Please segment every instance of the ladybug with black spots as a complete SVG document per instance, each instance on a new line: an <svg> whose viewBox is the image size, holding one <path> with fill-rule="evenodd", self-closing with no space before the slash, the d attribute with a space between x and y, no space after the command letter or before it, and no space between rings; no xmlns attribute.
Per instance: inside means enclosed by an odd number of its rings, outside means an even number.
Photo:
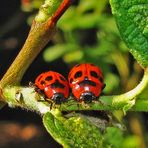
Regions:
<svg viewBox="0 0 148 148"><path fill-rule="evenodd" d="M99 97L102 92L103 88L104 90L105 85L103 81L104 81L103 75L101 69L93 64L85 63L87 64L79 64L73 67L70 72L68 77L69 85L71 89L73 94L76 99L77 100L81 102L84 101L85 103L89 103L93 101L91 100L94 100Z"/></svg>
<svg viewBox="0 0 148 148"><path fill-rule="evenodd" d="M56 72L52 71L47 71L49 72L42 73L37 77L35 81L35 85L42 91L43 91L46 96L47 96L46 101L48 101L52 100L57 104L62 104L60 103L66 101L67 97L68 99L69 93L69 88L68 81L60 74Z"/></svg>

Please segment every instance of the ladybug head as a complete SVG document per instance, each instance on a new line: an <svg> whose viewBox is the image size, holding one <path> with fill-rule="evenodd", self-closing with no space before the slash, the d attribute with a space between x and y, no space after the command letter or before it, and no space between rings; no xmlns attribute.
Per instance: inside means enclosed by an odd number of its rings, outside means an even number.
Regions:
<svg viewBox="0 0 148 148"><path fill-rule="evenodd" d="M53 96L52 100L57 104L61 104L61 102L65 101L64 96L62 93L55 93Z"/></svg>
<svg viewBox="0 0 148 148"><path fill-rule="evenodd" d="M84 100L84 103L91 103L93 99L94 100L96 98L94 94L90 92L85 92L81 94L80 98L83 102Z"/></svg>

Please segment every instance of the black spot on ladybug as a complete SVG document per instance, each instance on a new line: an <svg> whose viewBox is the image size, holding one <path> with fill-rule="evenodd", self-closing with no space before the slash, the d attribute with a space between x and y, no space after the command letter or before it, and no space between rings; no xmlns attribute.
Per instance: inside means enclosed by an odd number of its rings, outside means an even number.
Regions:
<svg viewBox="0 0 148 148"><path fill-rule="evenodd" d="M66 87L62 84L57 80L56 79L55 83L51 84L51 88L63 88Z"/></svg>
<svg viewBox="0 0 148 148"><path fill-rule="evenodd" d="M75 73L74 78L78 78L82 76L82 72L80 71L79 71Z"/></svg>
<svg viewBox="0 0 148 148"><path fill-rule="evenodd" d="M66 81L61 75L60 78L62 81Z"/></svg>
<svg viewBox="0 0 148 148"><path fill-rule="evenodd" d="M49 76L44 79L47 81L49 81L53 79L53 77L51 76Z"/></svg>
<svg viewBox="0 0 148 148"><path fill-rule="evenodd" d="M90 71L90 75L93 77L98 78L98 74L94 71Z"/></svg>
<svg viewBox="0 0 148 148"><path fill-rule="evenodd" d="M70 83L74 82L73 81L72 77L71 79L70 77Z"/></svg>
<svg viewBox="0 0 148 148"><path fill-rule="evenodd" d="M45 81L41 81L40 83L41 85L45 84Z"/></svg>
<svg viewBox="0 0 148 148"><path fill-rule="evenodd" d="M79 83L80 87L82 85L87 85L96 86L96 83L92 81L88 80L85 80Z"/></svg>

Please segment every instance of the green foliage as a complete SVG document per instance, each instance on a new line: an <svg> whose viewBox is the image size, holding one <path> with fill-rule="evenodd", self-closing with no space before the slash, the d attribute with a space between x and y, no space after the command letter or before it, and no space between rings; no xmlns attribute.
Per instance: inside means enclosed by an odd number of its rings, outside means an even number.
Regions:
<svg viewBox="0 0 148 148"><path fill-rule="evenodd" d="M130 135L128 136L123 135L123 131L122 133L121 129L114 127L109 127L105 129L107 130L106 131L104 135L104 147L107 148L136 148L140 147L140 141L138 137Z"/></svg>
<svg viewBox="0 0 148 148"><path fill-rule="evenodd" d="M96 148L101 147L102 143L102 137L100 133L98 128L92 124L87 120L84 118L77 116L71 117L67 119L60 115L56 116L54 116L50 113L49 112L44 115L43 120L44 125L49 133L53 136L53 138L66 148L72 148L87 147Z"/></svg>
<svg viewBox="0 0 148 148"><path fill-rule="evenodd" d="M116 127L107 127L103 133L100 132L98 127L95 126L86 119L80 116L73 116L68 118L64 118L60 113L56 114L57 115L47 112L43 117L43 121L44 125L48 132L52 135L54 139L60 143L64 148L72 148L70 147L77 148L81 147L84 148L90 148L88 147L95 148L126 148L131 148L140 147L140 140L138 137L131 135L127 135L129 136L124 135L122 130Z"/></svg>
<svg viewBox="0 0 148 148"><path fill-rule="evenodd" d="M106 9L108 9L107 7L108 1L104 0L102 1L94 0L92 1L87 0L83 1L80 1L79 5L75 6L71 6L68 10L63 16L58 23L58 26L64 35L63 37L60 33L57 33L57 37L54 40L57 44L51 47L47 47L43 55L45 60L48 62L50 62L59 58L62 58L66 63L71 64L77 63L88 62L93 63L101 67L105 76L105 82L107 82L111 84L108 85L104 91L105 93L114 92L118 90L120 85L119 78L115 73L111 73L110 65L114 65L117 69L121 75L123 79L127 77L128 73L128 69L126 65L128 64L126 59L127 53L127 48L124 44L120 39L119 35L114 19ZM110 79L107 77L110 76L114 79L112 80L117 80L115 83L110 83ZM120 57L117 59L113 58L115 57Z"/></svg>
<svg viewBox="0 0 148 148"><path fill-rule="evenodd" d="M141 65L144 67L147 67L148 65L148 19L147 21L148 13L148 1L146 0L140 0L142 1L136 0L129 1L125 0L110 0L113 14L116 18L116 19L121 36L126 43L130 49L130 51Z"/></svg>
<svg viewBox="0 0 148 148"><path fill-rule="evenodd" d="M71 6L61 19L58 22L58 27L61 32L57 32L56 36L53 40L54 45L45 49L43 56L46 62L51 62L60 58L68 64L71 65L84 62L90 62L100 66L103 71L105 78L105 82L107 85L104 91L105 94L110 94L119 93L130 89L138 83L141 70L135 61L131 60L131 57L128 52L128 49L125 44L121 39L113 17L110 11L109 2L106 0L81 0L78 5ZM94 147L98 146L105 148L131 148L140 147L140 138L129 134L124 135L120 128L110 127L106 128L105 133L100 133L97 127L84 118L77 116L66 118L59 114L58 115L54 113L48 113L44 115L43 120L44 125L49 133L53 136L55 140L65 147ZM147 8L147 4L146 0L141 1L135 0L111 0L112 10L115 16L121 36L129 48L131 52L141 65L145 67L148 65L148 55L147 51L148 45L147 39L148 35L147 26ZM124 102L118 103L118 96L115 101L114 105L121 105L121 109L125 111L134 106L136 100L132 98L130 104L125 104L124 109L123 106ZM138 97L144 101L147 99L147 90L146 92ZM129 92L126 97L121 95L123 101L132 96ZM32 0L32 4L38 1L40 0ZM45 14L52 13L45 10ZM33 9L37 7L32 5ZM95 137L93 138L87 138L89 137Z"/></svg>
<svg viewBox="0 0 148 148"><path fill-rule="evenodd" d="M47 49L44 53L43 55L46 62L47 60L49 62L54 60L62 56L68 51L72 51L79 48L76 44L69 44L63 45L65 44L60 44L58 46L58 44L52 47L47 48Z"/></svg>

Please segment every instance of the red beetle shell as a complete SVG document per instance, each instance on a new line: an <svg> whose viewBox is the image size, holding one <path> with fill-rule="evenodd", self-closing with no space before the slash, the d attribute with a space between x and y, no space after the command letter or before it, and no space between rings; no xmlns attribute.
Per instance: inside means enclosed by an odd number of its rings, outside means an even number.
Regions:
<svg viewBox="0 0 148 148"><path fill-rule="evenodd" d="M82 101L83 99L87 101L87 96L88 97L88 101L92 101L92 99L94 99L100 95L105 85L104 86L103 79L103 75L99 67L96 66L92 64L88 64L89 63L85 64L80 64L73 67L70 72L68 77L70 88L71 86L72 92L73 94L78 101ZM82 98L85 96L86 98Z"/></svg>
<svg viewBox="0 0 148 148"><path fill-rule="evenodd" d="M35 85L41 90L44 91L45 95L50 99L57 101L57 103L63 100L68 98L69 94L69 86L67 80L60 74L56 72L52 71L47 71L49 72L42 73L37 77L35 81Z"/></svg>

